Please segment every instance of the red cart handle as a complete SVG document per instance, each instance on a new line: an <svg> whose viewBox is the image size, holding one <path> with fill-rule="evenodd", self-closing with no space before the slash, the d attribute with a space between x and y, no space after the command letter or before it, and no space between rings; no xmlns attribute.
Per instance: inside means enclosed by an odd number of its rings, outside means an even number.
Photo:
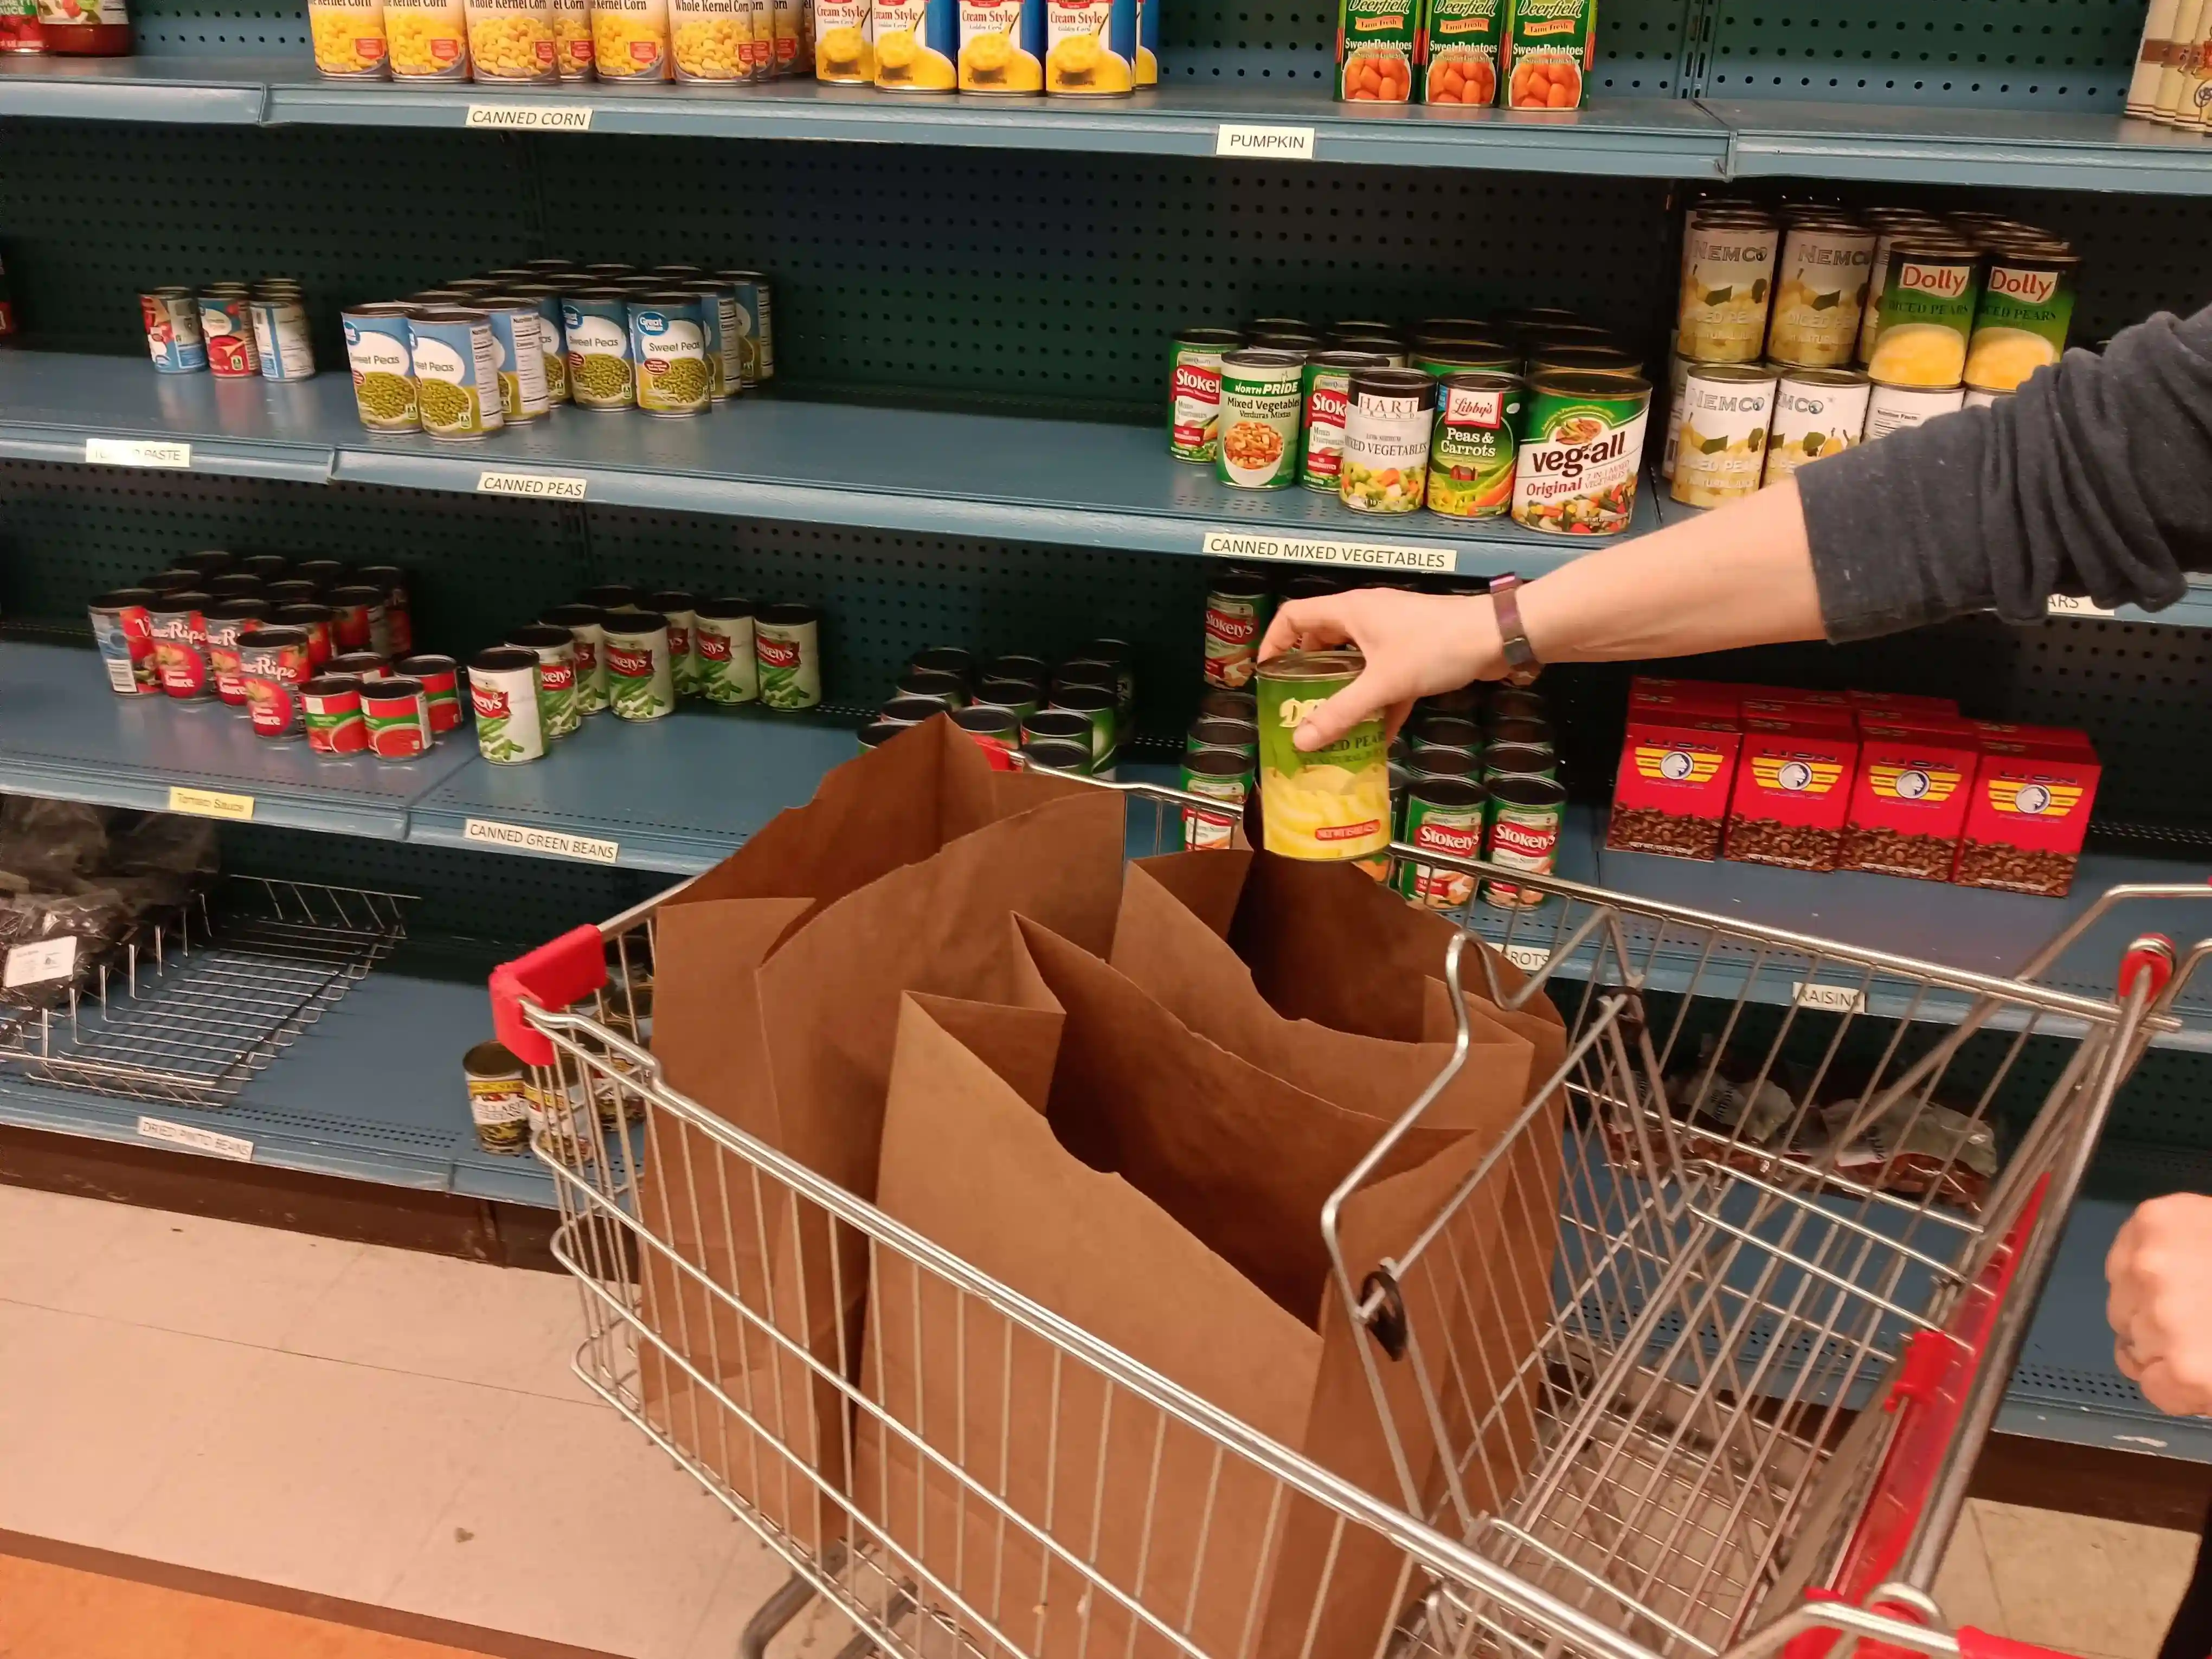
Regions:
<svg viewBox="0 0 2212 1659"><path fill-rule="evenodd" d="M550 1040L526 1020L520 1005L525 999L544 1009L563 1010L607 983L604 943L598 927L585 924L493 970L489 983L496 1038L526 1064L550 1067L555 1053Z"/></svg>
<svg viewBox="0 0 2212 1659"><path fill-rule="evenodd" d="M2069 1659L2062 1650L2052 1650L1984 1632L1972 1627L1960 1627L1955 1632L1962 1659Z"/></svg>
<svg viewBox="0 0 2212 1659"><path fill-rule="evenodd" d="M2146 933L2135 939L2124 953L2117 981L2118 994L2123 1000L2133 993L2139 977L2147 975L2146 1000L2155 999L2166 987L2175 970L2177 953L2173 939L2161 933Z"/></svg>

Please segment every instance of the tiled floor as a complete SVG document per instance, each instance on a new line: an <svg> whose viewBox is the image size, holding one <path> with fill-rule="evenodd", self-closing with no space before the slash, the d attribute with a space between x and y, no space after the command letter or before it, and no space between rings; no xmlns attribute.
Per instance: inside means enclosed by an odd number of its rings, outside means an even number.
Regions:
<svg viewBox="0 0 2212 1659"><path fill-rule="evenodd" d="M573 1377L567 1361L580 1327L574 1292L560 1279L0 1186L0 1528L640 1659L728 1659L744 1622L783 1579L782 1569L728 1515ZM2104 1659L2150 1659L2187 1571L2195 1540L2179 1534L1977 1501L1962 1525L1938 1590L1952 1621ZM794 1627L785 1648L834 1651L846 1634L833 1617Z"/></svg>

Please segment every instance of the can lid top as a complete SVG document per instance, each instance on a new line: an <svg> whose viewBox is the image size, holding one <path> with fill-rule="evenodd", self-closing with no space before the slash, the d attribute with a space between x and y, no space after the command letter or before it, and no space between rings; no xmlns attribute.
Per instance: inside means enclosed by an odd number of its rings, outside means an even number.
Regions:
<svg viewBox="0 0 2212 1659"><path fill-rule="evenodd" d="M523 1062L501 1043L488 1040L471 1047L463 1056L463 1069L467 1075L489 1078L520 1078L526 1070Z"/></svg>
<svg viewBox="0 0 2212 1659"><path fill-rule="evenodd" d="M348 673L337 673L319 676L306 682L301 690L308 695L329 696L349 690L358 690L364 683L360 676Z"/></svg>
<svg viewBox="0 0 2212 1659"><path fill-rule="evenodd" d="M1304 361L1304 353L1256 346L1243 348L1226 353L1224 359L1224 367L1267 368L1294 368L1301 366Z"/></svg>
<svg viewBox="0 0 2212 1659"><path fill-rule="evenodd" d="M1534 391L1557 396L1587 397L1600 399L1617 399L1626 396L1641 395L1648 398L1651 384L1638 374L1565 369L1541 374L1532 381Z"/></svg>
<svg viewBox="0 0 2212 1659"><path fill-rule="evenodd" d="M1347 647L1320 650L1292 650L1261 662L1257 665L1258 677L1263 680L1297 681L1344 678L1358 675L1365 667L1364 654L1355 648Z"/></svg>
<svg viewBox="0 0 2212 1659"><path fill-rule="evenodd" d="M749 598L739 596L724 596L697 601L694 608L696 617L712 620L735 620L756 616L757 607L756 602Z"/></svg>
<svg viewBox="0 0 2212 1659"><path fill-rule="evenodd" d="M603 622L603 631L609 635L648 635L666 632L667 620L664 614L657 611L624 609L607 612Z"/></svg>
<svg viewBox="0 0 2212 1659"><path fill-rule="evenodd" d="M276 609L272 614L276 621L289 623L303 623L331 621L335 614L331 606L316 603L307 602L285 605ZM233 601L230 605L267 605L269 601L249 599ZM228 611L231 605L216 607Z"/></svg>
<svg viewBox="0 0 2212 1659"><path fill-rule="evenodd" d="M1753 382L1774 383L1784 371L1756 363L1703 363L1692 362L1687 379L1741 383Z"/></svg>
<svg viewBox="0 0 2212 1659"><path fill-rule="evenodd" d="M1420 776L1413 780L1407 791L1410 798L1428 804L1444 806L1478 806L1485 802L1489 793L1479 780L1455 776Z"/></svg>
<svg viewBox="0 0 2212 1659"><path fill-rule="evenodd" d="M1338 348L1310 353L1305 360L1309 368L1351 370L1364 368L1379 368L1389 367L1388 356L1379 353L1360 350L1355 348Z"/></svg>
<svg viewBox="0 0 2212 1659"><path fill-rule="evenodd" d="M818 608L808 604L792 602L771 605L761 608L757 614L760 622L772 625L788 626L818 622L821 614Z"/></svg>
<svg viewBox="0 0 2212 1659"><path fill-rule="evenodd" d="M394 675L374 680L364 680L362 687L364 699L380 700L421 696L426 690L421 681L411 677Z"/></svg>
<svg viewBox="0 0 2212 1659"><path fill-rule="evenodd" d="M442 673L456 669L455 659L441 654L423 653L412 655L400 660L395 666L403 673L419 678L427 673Z"/></svg>
<svg viewBox="0 0 2212 1659"><path fill-rule="evenodd" d="M1193 720L1188 735L1194 738L1210 737L1226 740L1233 735L1246 739L1257 733L1256 714L1212 714L1201 715Z"/></svg>
<svg viewBox="0 0 2212 1659"><path fill-rule="evenodd" d="M1073 769L1088 770L1093 758L1091 745L1082 739L1045 736L1032 738L1023 744L1021 750L1024 756L1040 766L1054 770Z"/></svg>
<svg viewBox="0 0 2212 1659"><path fill-rule="evenodd" d="M151 604L157 597L154 590L142 587L133 587L109 591L96 596L90 601L90 608L99 610L118 609L131 606L144 606Z"/></svg>
<svg viewBox="0 0 2212 1659"><path fill-rule="evenodd" d="M509 633L507 643L517 646L549 648L563 646L573 646L573 635L567 627L550 624L533 624L516 628Z"/></svg>
<svg viewBox="0 0 2212 1659"><path fill-rule="evenodd" d="M307 645L309 635L304 629L291 627L260 629L249 637L252 648L280 648Z"/></svg>
<svg viewBox="0 0 2212 1659"><path fill-rule="evenodd" d="M330 599L334 604L349 605L373 603L384 598L384 590L374 585L356 581L331 589Z"/></svg>
<svg viewBox="0 0 2212 1659"><path fill-rule="evenodd" d="M1413 397L1426 404L1432 402L1437 384L1434 378L1425 371L1405 368L1384 368L1357 370L1353 374L1351 388L1355 394L1364 392L1384 396Z"/></svg>
<svg viewBox="0 0 2212 1659"><path fill-rule="evenodd" d="M538 661L536 653L522 647L509 646L497 646L480 651L470 659L471 670L487 672L517 672L526 669L535 671Z"/></svg>
<svg viewBox="0 0 2212 1659"><path fill-rule="evenodd" d="M985 704L972 704L951 712L953 723L966 731L995 733L1013 731L1018 727L1018 718L1012 710L999 706Z"/></svg>
<svg viewBox="0 0 2212 1659"><path fill-rule="evenodd" d="M1185 773L1220 777L1249 778L1255 769L1253 759L1231 748L1203 748L1186 754L1182 763Z"/></svg>
<svg viewBox="0 0 2212 1659"><path fill-rule="evenodd" d="M410 320L436 324L471 324L489 322L489 316L484 311L466 306L436 304L416 307L410 313Z"/></svg>
<svg viewBox="0 0 2212 1659"><path fill-rule="evenodd" d="M1567 791L1556 781L1544 776L1492 776L1486 787L1492 799L1510 805L1534 808L1547 808L1564 805Z"/></svg>
<svg viewBox="0 0 2212 1659"><path fill-rule="evenodd" d="M213 596L204 591L194 589L183 589L158 593L148 606L149 610L188 611L199 610L213 602Z"/></svg>
<svg viewBox="0 0 2212 1659"><path fill-rule="evenodd" d="M1442 382L1446 387L1473 391L1509 391L1524 388L1527 383L1521 375L1501 370L1474 368L1454 368L1442 377Z"/></svg>

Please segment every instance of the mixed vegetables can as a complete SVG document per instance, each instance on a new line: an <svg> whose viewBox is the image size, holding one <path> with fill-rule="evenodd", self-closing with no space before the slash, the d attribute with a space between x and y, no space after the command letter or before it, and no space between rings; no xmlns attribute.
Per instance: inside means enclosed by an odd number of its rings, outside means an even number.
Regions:
<svg viewBox="0 0 2212 1659"><path fill-rule="evenodd" d="M1419 508L1425 499L1431 424L1437 399L1437 383L1432 376L1415 369L1359 369L1352 375L1346 418L1339 495L1342 503L1356 511L1373 513L1411 512Z"/></svg>
<svg viewBox="0 0 2212 1659"><path fill-rule="evenodd" d="M1343 436L1352 374L1355 369L1390 366L1382 356L1354 349L1318 351L1307 356L1301 379L1304 428L1299 447L1298 482L1305 488L1335 492L1340 483Z"/></svg>
<svg viewBox="0 0 2212 1659"><path fill-rule="evenodd" d="M1218 455L1221 387L1224 356L1242 347L1242 335L1231 330L1200 328L1180 331L1170 347L1170 452L1179 460L1213 462Z"/></svg>
<svg viewBox="0 0 2212 1659"><path fill-rule="evenodd" d="M1289 351L1250 348L1227 352L1222 359L1219 382L1219 435L1216 474L1223 483L1241 489L1284 489L1296 483L1302 408L1301 385L1305 365L1301 356Z"/></svg>
<svg viewBox="0 0 2212 1659"><path fill-rule="evenodd" d="M1641 376L1562 373L1536 378L1531 384L1514 486L1512 518L1528 528L1574 534L1613 534L1626 530L1632 521L1651 389Z"/></svg>
<svg viewBox="0 0 2212 1659"><path fill-rule="evenodd" d="M1427 501L1431 511L1461 519L1502 516L1510 510L1525 386L1518 376L1490 371L1465 371L1446 375L1440 387L1428 463Z"/></svg>

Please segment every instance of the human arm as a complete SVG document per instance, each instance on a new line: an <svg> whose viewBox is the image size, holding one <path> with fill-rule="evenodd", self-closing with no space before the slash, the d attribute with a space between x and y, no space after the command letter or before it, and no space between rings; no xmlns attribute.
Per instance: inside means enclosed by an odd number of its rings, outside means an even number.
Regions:
<svg viewBox="0 0 2212 1659"><path fill-rule="evenodd" d="M2178 1415L2212 1415L2212 1197L2177 1194L2142 1205L2121 1228L2107 1258L2108 1322L2116 1334L2116 1363L2158 1409Z"/></svg>

